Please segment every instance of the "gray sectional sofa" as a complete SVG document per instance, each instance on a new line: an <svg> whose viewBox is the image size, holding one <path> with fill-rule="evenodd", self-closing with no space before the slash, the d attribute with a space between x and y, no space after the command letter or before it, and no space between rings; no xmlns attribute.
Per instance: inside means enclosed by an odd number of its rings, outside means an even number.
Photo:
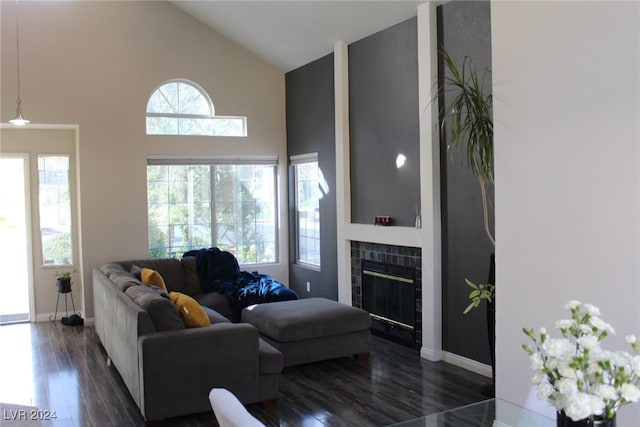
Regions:
<svg viewBox="0 0 640 427"><path fill-rule="evenodd" d="M279 375L283 368L283 356L277 349L261 339L257 328L247 323L233 323L233 314L225 297L216 293L205 294L200 290L194 258L186 257L181 260L173 259L133 260L106 264L93 270L95 328L108 357L118 371L146 421L153 421L171 417L210 411L208 395L212 387L228 388L244 403L273 402L278 396ZM156 288L143 285L134 273L137 268L149 268L158 271L165 282L168 291L180 292L191 296L202 305L212 325L198 328L186 328L170 301Z"/></svg>

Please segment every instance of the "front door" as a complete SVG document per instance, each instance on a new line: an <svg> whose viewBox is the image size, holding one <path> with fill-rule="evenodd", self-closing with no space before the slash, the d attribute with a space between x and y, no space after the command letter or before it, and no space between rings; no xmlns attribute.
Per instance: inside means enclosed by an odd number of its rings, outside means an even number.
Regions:
<svg viewBox="0 0 640 427"><path fill-rule="evenodd" d="M30 291L33 287L30 267L32 258L30 241L29 188L29 154L3 154L0 158L0 270L3 276L0 282L0 325L10 323L29 321L32 315L33 296Z"/></svg>

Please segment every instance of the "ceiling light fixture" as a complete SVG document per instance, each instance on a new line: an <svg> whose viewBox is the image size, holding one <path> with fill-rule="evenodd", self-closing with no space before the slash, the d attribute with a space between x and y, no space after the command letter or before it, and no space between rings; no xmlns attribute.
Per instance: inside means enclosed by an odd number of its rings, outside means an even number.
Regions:
<svg viewBox="0 0 640 427"><path fill-rule="evenodd" d="M17 64L17 98L16 102L17 104L16 117L9 122L12 124L18 126L23 126L31 122L24 118L22 114L21 98L20 91L20 60L19 37L19 5L18 0L16 0L16 42Z"/></svg>

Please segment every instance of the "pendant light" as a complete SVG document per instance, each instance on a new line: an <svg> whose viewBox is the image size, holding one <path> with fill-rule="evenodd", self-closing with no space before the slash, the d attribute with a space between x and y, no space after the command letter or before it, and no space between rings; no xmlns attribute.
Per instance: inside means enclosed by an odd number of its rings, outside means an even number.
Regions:
<svg viewBox="0 0 640 427"><path fill-rule="evenodd" d="M16 0L16 42L17 64L17 98L16 102L17 104L16 117L9 122L16 126L23 126L31 122L24 118L22 114L21 98L20 91L20 65L19 32L19 5L18 0Z"/></svg>

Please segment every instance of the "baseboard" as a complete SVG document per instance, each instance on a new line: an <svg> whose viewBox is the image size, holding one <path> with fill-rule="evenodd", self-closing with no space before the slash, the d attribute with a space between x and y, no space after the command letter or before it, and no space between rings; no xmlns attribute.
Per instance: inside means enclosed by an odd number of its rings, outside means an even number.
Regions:
<svg viewBox="0 0 640 427"><path fill-rule="evenodd" d="M479 374L492 379L492 370L491 366L479 362L453 353L442 352L442 361L462 368Z"/></svg>
<svg viewBox="0 0 640 427"><path fill-rule="evenodd" d="M42 314L37 314L33 320L32 318L32 321L37 322L43 322L50 321L50 319L53 319L54 313L40 313ZM62 316L58 315L56 319L56 322L60 320ZM64 313L63 316L65 315Z"/></svg>
<svg viewBox="0 0 640 427"><path fill-rule="evenodd" d="M35 316L35 319L32 319L32 321L37 322L44 322L51 321L54 317L54 313L40 313ZM66 312L58 312L55 321L59 323L62 318L67 316ZM94 325L94 318L84 319L84 326L90 326ZM84 317L82 312L76 312L80 317ZM70 313L70 315L74 313Z"/></svg>
<svg viewBox="0 0 640 427"><path fill-rule="evenodd" d="M442 355L443 355L442 351L435 351L426 347L422 346L420 350L420 357L428 360L434 362L441 361L442 359Z"/></svg>

